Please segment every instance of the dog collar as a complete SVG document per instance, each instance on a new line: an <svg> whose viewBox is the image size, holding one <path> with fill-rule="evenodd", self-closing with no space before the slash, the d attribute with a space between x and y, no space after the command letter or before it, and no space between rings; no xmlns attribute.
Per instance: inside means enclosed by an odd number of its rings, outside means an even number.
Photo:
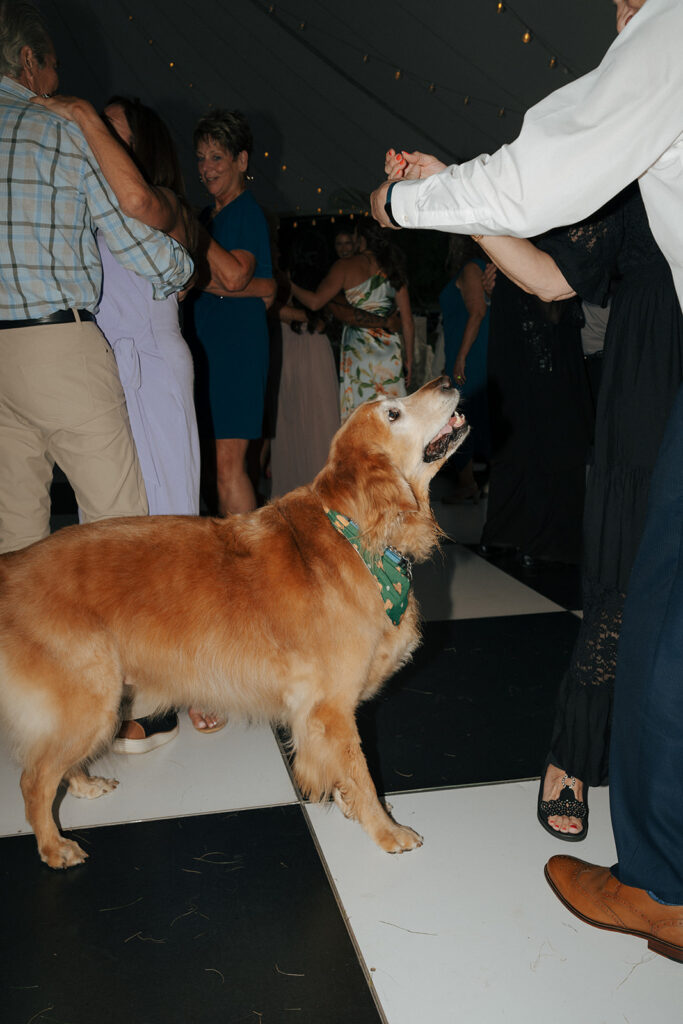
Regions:
<svg viewBox="0 0 683 1024"><path fill-rule="evenodd" d="M409 560L393 547L387 547L379 557L372 557L359 542L360 531L359 526L352 520L338 512L325 507L325 511L334 528L345 537L358 553L377 582L386 613L394 625L399 625L406 610L412 578L412 566Z"/></svg>

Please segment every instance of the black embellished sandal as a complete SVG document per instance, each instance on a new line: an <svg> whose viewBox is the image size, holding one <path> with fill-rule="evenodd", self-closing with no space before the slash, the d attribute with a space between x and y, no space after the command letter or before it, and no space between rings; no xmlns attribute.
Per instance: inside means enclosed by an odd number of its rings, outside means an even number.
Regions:
<svg viewBox="0 0 683 1024"><path fill-rule="evenodd" d="M537 815L539 822L548 833L561 840L571 842L577 842L585 839L588 832L588 812L587 795L588 787L584 785L584 800L578 800L575 794L576 778L564 774L562 781L563 787L557 799L546 801L542 799L544 784L548 768L552 762L548 759L541 775L537 805ZM562 832L549 825L548 820L549 816L561 816L574 817L582 821L583 827L579 833Z"/></svg>

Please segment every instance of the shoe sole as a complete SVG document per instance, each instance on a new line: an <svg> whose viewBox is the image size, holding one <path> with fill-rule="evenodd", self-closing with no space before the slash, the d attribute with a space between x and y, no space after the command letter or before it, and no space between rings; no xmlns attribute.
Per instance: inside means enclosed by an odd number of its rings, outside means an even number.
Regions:
<svg viewBox="0 0 683 1024"><path fill-rule="evenodd" d="M117 738L113 741L111 749L116 753L135 754L143 754L151 751L165 744L177 736L179 731L179 725L177 724L173 729L162 733L156 733L142 739Z"/></svg>
<svg viewBox="0 0 683 1024"><path fill-rule="evenodd" d="M610 925L598 922L584 915L573 907L564 897L552 880L546 866L544 873L549 886L560 901L572 914L587 924L599 929L614 932L631 935L646 940L650 950L675 962L683 964L683 948L652 936L651 934L628 928Z"/></svg>

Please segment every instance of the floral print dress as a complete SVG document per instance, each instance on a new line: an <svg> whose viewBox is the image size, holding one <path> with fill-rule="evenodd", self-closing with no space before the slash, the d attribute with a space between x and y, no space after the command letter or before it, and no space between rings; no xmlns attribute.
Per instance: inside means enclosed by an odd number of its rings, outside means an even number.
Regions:
<svg viewBox="0 0 683 1024"><path fill-rule="evenodd" d="M400 397L406 395L403 367L401 335L382 330L345 325L342 337L340 361L340 401L342 422L347 418L356 406L369 399L387 395ZM396 291L384 274L379 272L360 284L345 291L346 298L351 305L381 316L387 316L393 308Z"/></svg>

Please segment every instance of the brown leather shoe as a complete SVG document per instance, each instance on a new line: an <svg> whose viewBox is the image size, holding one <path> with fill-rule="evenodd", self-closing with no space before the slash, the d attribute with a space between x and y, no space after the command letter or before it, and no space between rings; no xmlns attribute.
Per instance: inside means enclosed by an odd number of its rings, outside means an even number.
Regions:
<svg viewBox="0 0 683 1024"><path fill-rule="evenodd" d="M557 855L550 859L545 868L545 876L554 892L569 910L586 923L602 929L630 934L646 939L651 950L683 964L683 906L665 906L652 899L645 890L624 885L613 876L608 868L600 867L569 856Z"/></svg>

